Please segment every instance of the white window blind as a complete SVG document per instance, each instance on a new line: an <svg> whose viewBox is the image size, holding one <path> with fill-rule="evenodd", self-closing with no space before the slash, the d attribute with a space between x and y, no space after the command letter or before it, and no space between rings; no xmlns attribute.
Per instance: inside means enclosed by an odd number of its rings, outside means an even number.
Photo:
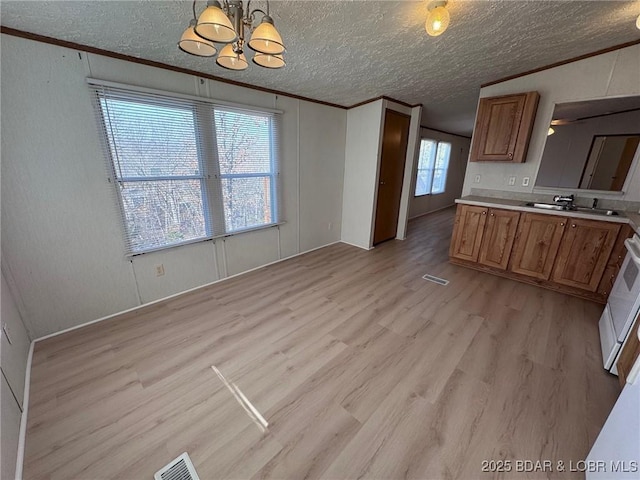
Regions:
<svg viewBox="0 0 640 480"><path fill-rule="evenodd" d="M126 253L135 254L275 224L282 222L279 206L280 184L279 163L280 113L254 111L216 105L208 101L132 90L110 86L92 85L101 137L112 180L117 190L125 236Z"/></svg>
<svg viewBox="0 0 640 480"><path fill-rule="evenodd" d="M429 139L423 139L421 142L418 165L416 183L415 196L444 193L446 186L446 181L451 150L451 144L446 142L440 142Z"/></svg>

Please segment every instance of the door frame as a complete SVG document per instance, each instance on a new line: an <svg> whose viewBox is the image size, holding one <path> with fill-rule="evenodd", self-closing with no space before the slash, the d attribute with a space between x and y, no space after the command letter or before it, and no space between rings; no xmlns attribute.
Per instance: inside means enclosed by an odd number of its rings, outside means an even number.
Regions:
<svg viewBox="0 0 640 480"><path fill-rule="evenodd" d="M380 177L380 172L382 157L382 150L387 112L389 110L394 113L409 119L409 130L407 140L407 151L405 156L403 172L403 179L400 197L400 202L398 214L398 225L400 225L400 216L402 208L402 199L407 187L406 177L407 159L411 152L412 116L412 109L409 109L409 113L392 108L385 101L382 108L380 125L378 150L376 170L375 186L374 190L373 207L371 214L371 226L369 242L369 249L374 248L374 240L379 187ZM415 155L415 147L412 154ZM397 226L396 231L396 240L397 238ZM408 208L407 210L407 218L408 216Z"/></svg>

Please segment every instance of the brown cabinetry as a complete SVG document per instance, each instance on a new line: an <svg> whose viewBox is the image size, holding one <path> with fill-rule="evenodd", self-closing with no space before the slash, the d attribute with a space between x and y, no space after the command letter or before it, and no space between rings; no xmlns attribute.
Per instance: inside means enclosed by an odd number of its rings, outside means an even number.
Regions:
<svg viewBox="0 0 640 480"><path fill-rule="evenodd" d="M490 208L488 214L483 235L478 262L481 264L503 270L507 268L509 258L515 238L520 213L516 211L503 210Z"/></svg>
<svg viewBox="0 0 640 480"><path fill-rule="evenodd" d="M488 207L459 204L450 249L450 262L462 265L604 303L610 293L612 283L619 269L625 253L624 242L633 232L629 226L611 222L547 214L498 209Z"/></svg>
<svg viewBox="0 0 640 480"><path fill-rule="evenodd" d="M545 280L549 279L560 244L566 223L568 219L564 217L542 214L524 213L518 229L517 237L510 267L510 271L523 275Z"/></svg>
<svg viewBox="0 0 640 480"><path fill-rule="evenodd" d="M473 262L477 262L481 244L488 208L469 205L460 205L457 210L452 241L450 248L450 256L460 259Z"/></svg>
<svg viewBox="0 0 640 480"><path fill-rule="evenodd" d="M536 92L525 93L480 99L474 130L470 157L470 161L495 161L521 163L525 161L529 142L540 95Z"/></svg>
<svg viewBox="0 0 640 480"><path fill-rule="evenodd" d="M620 230L620 224L580 219L570 219L570 220L560 246L552 276L552 280L557 283L596 292Z"/></svg>

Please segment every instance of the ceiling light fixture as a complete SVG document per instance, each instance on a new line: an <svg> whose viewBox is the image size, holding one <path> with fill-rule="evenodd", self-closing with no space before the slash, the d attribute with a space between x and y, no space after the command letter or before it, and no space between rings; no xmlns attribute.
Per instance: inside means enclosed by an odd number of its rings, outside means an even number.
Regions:
<svg viewBox="0 0 640 480"><path fill-rule="evenodd" d="M248 0L245 8L242 0L223 0L222 4L216 0L209 0L206 8L198 17L196 13L196 1L193 2L193 18L182 36L178 46L183 52L198 56L210 57L218 53L214 43L224 44L215 62L223 68L240 71L246 69L249 64L245 55L245 44L255 51L253 62L258 65L266 68L275 69L281 68L286 65L283 55L285 48L282 38L274 25L273 19L269 13L269 1L266 0L266 12L260 9L250 10L251 0ZM262 13L262 18L259 24L255 27L256 13ZM253 33L247 43L245 36L245 29Z"/></svg>
<svg viewBox="0 0 640 480"><path fill-rule="evenodd" d="M636 26L640 31L640 16L639 14L636 20Z"/></svg>
<svg viewBox="0 0 640 480"><path fill-rule="evenodd" d="M548 132L548 136L549 136L555 133L555 130L551 127L549 127Z"/></svg>
<svg viewBox="0 0 640 480"><path fill-rule="evenodd" d="M426 32L431 36L439 36L446 30L450 22L450 16L448 10L445 8L448 2L445 0L436 0L429 3L427 7L429 13L428 13L425 25Z"/></svg>

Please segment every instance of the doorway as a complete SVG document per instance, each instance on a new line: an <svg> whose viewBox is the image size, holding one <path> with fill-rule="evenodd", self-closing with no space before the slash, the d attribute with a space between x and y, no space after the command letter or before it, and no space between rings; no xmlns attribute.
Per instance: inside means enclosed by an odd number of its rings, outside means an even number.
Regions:
<svg viewBox="0 0 640 480"><path fill-rule="evenodd" d="M375 217L374 237L373 245L396 238L405 165L410 123L410 116L391 110L387 109L385 113L382 145Z"/></svg>

